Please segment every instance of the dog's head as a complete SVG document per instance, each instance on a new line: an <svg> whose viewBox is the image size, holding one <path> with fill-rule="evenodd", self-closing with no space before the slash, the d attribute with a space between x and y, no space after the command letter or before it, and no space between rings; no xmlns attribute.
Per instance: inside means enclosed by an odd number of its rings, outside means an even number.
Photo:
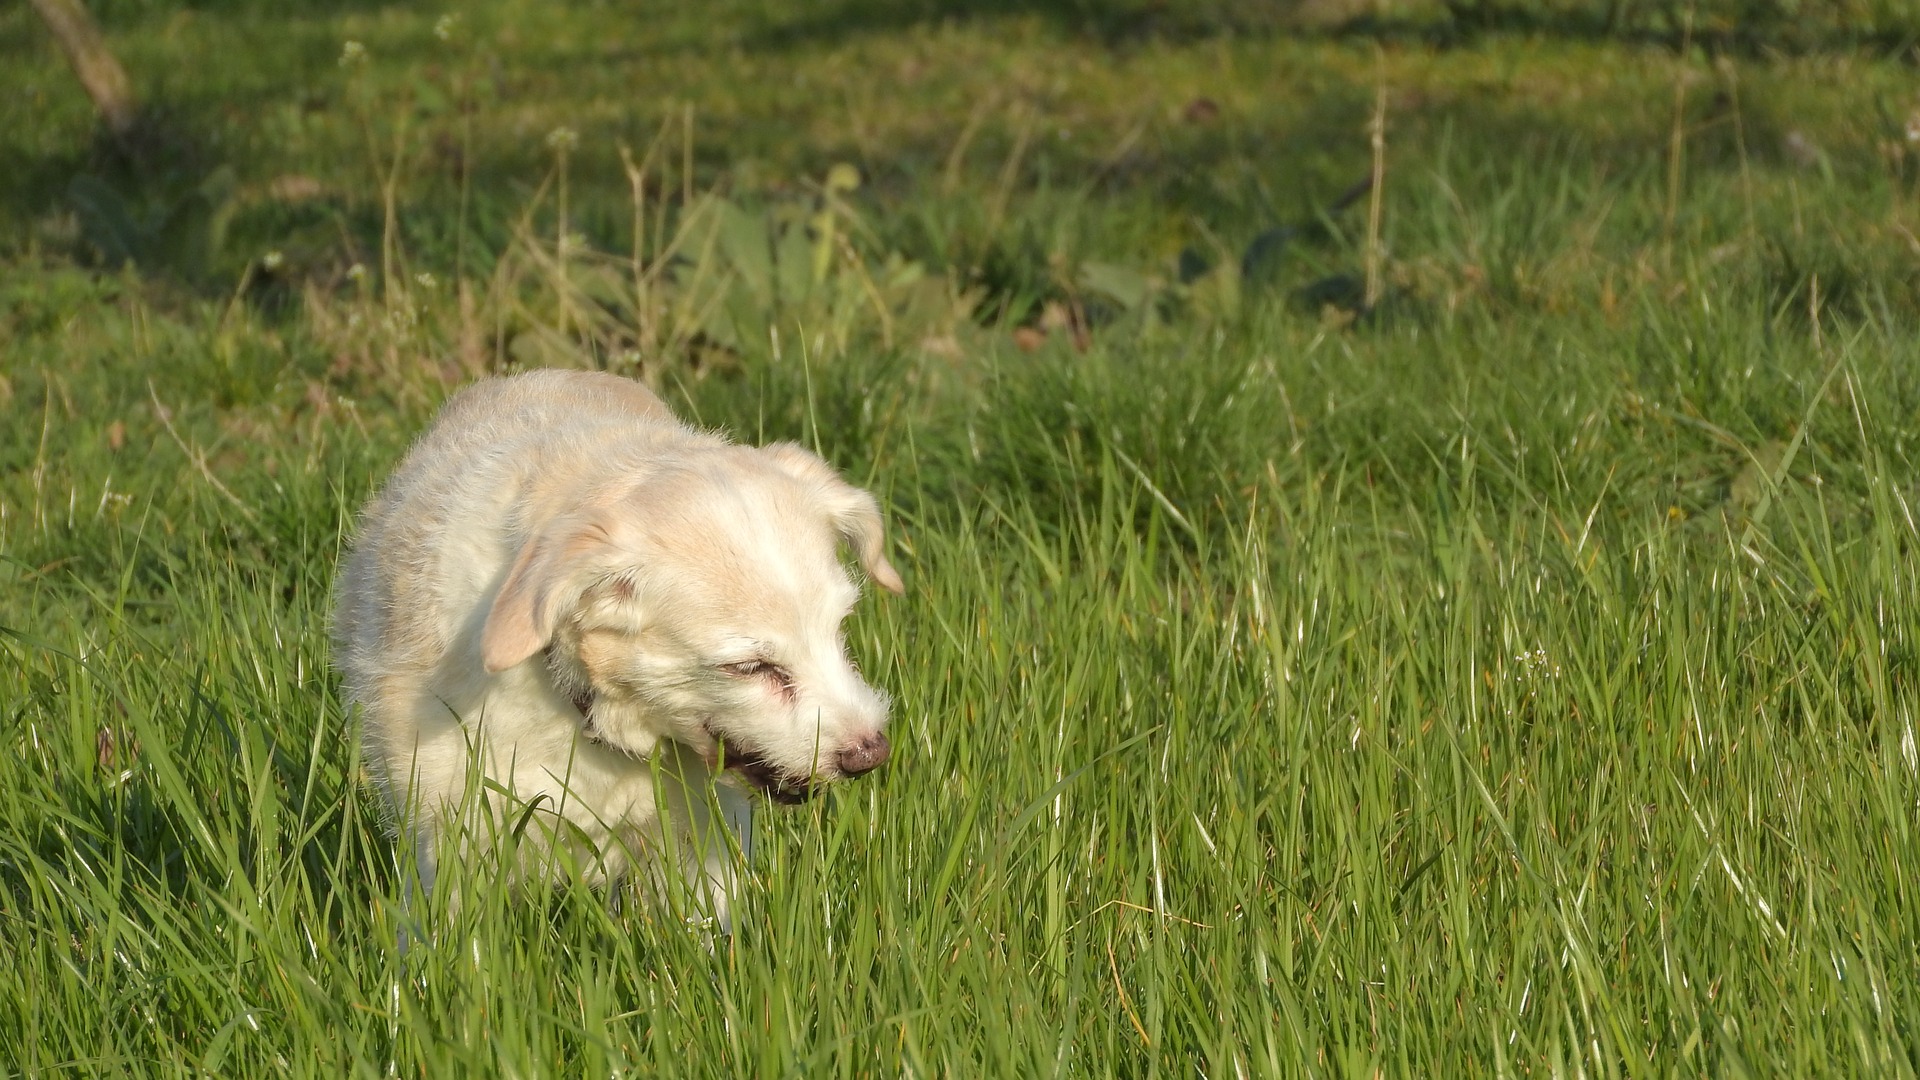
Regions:
<svg viewBox="0 0 1920 1080"><path fill-rule="evenodd" d="M497 673L545 653L560 690L589 706L588 735L630 754L643 755L661 738L676 740L740 779L782 801L801 801L820 784L870 771L887 759L887 698L864 681L846 654L840 626L860 594L837 556L840 543L850 546L870 579L896 594L904 587L885 555L880 511L872 495L846 484L824 461L796 445L782 444L762 448L728 447L670 463L602 504L581 507L524 545L492 603L481 638L486 670Z"/></svg>

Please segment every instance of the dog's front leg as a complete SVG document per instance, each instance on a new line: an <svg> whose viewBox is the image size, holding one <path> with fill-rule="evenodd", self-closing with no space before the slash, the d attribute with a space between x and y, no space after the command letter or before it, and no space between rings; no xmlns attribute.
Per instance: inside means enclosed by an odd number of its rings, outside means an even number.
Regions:
<svg viewBox="0 0 1920 1080"><path fill-rule="evenodd" d="M716 785L713 790L718 814L709 820L710 827L704 844L706 851L700 870L705 880L710 909L720 931L728 935L733 931L732 909L750 872L753 837L753 802L751 796L728 785Z"/></svg>
<svg viewBox="0 0 1920 1080"><path fill-rule="evenodd" d="M658 834L675 857L659 869L660 879L690 918L705 921L727 934L733 929L733 909L747 880L752 844L753 796L726 783L719 783L701 760L690 752L669 753L657 778L656 797L661 819Z"/></svg>

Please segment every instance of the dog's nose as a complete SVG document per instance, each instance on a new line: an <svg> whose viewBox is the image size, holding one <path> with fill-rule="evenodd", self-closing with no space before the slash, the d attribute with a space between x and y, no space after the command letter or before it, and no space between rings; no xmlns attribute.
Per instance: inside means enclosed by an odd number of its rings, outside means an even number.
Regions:
<svg viewBox="0 0 1920 1080"><path fill-rule="evenodd" d="M890 744L885 735L877 732L841 750L837 756L837 764L843 776L854 777L870 772L885 762L890 755Z"/></svg>

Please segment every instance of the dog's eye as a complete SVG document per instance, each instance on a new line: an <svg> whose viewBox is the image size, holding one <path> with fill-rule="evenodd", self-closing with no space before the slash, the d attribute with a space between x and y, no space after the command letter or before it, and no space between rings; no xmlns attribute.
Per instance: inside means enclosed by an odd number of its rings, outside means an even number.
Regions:
<svg viewBox="0 0 1920 1080"><path fill-rule="evenodd" d="M790 693L793 686L793 678L786 669L768 661L758 659L720 665L720 670L729 675L742 678L764 678L771 682L783 693Z"/></svg>

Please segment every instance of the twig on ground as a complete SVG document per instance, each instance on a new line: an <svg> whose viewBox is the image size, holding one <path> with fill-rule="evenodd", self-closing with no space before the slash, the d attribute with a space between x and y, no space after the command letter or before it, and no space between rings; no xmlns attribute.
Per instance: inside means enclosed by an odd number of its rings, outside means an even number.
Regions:
<svg viewBox="0 0 1920 1080"><path fill-rule="evenodd" d="M171 438L208 482L246 516L251 521L257 520L257 513L224 484L211 470L206 461L204 453L190 446L177 431L171 421L171 411L160 401L150 379L146 383L156 415Z"/></svg>

